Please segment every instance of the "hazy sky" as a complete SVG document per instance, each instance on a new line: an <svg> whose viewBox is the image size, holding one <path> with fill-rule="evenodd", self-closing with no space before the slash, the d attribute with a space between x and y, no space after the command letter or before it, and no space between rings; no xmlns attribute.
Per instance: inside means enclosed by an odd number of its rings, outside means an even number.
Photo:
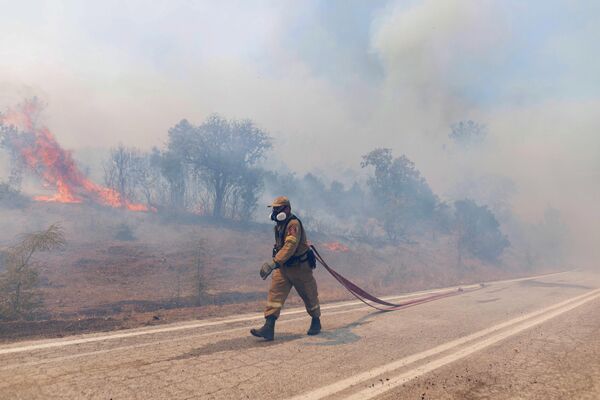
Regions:
<svg viewBox="0 0 600 400"><path fill-rule="evenodd" d="M275 137L275 152L295 171L359 166L360 156L375 147L388 146L414 160L437 192L444 194L464 176L494 174L510 177L517 185L516 207L523 213L539 216L548 205L560 208L573 224L584 226L600 238L578 203L589 205L599 221L600 188L600 1L442 0L398 1L25 1L0 1L0 108L4 108L34 94L47 102L46 121L61 143L73 149L122 143L147 147L164 143L168 128L184 117L197 124L214 111L230 118L251 118ZM489 126L489 142L477 152L458 154L444 149L451 122L471 118Z"/></svg>

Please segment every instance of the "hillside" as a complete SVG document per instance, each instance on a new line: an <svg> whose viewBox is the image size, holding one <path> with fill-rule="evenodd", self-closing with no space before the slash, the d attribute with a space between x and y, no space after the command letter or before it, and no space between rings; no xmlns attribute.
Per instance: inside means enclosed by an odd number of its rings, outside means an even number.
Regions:
<svg viewBox="0 0 600 400"><path fill-rule="evenodd" d="M41 254L36 261L40 272L40 291L45 304L30 321L0 322L0 339L31 336L60 336L71 332L105 330L244 312L261 312L268 285L257 276L260 264L269 257L273 240L271 224L224 222L190 214L174 215L132 212L86 205L33 202L23 209L1 209L2 228L0 242L3 247L11 244L19 234L42 229L57 221L64 227L68 245L64 250ZM474 259L464 259L458 266L454 236L421 237L397 246L378 246L355 239L326 236L312 232L308 225L309 237L335 269L376 295L381 295L510 277L533 271L521 269L514 255L507 254L500 265L486 265ZM316 272L322 302L351 298L349 294L321 267ZM287 305L302 303L295 293L290 296ZM544 271L543 266L538 266L536 272Z"/></svg>

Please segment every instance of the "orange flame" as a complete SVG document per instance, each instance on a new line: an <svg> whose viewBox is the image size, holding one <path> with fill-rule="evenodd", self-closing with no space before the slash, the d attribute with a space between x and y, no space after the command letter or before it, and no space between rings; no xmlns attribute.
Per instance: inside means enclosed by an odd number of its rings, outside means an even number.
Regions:
<svg viewBox="0 0 600 400"><path fill-rule="evenodd" d="M51 196L36 196L35 200L48 202L77 203L88 201L103 205L117 208L121 207L134 211L149 211L145 204L131 203L126 199L122 199L119 193L113 189L99 185L87 179L77 166L70 151L63 150L47 127L37 127L35 122L40 111L40 104L35 98L20 105L17 110L10 110L1 116L0 122L6 125L12 125L22 131L10 136L8 144L16 151L27 168L39 176L43 181L45 186L56 188L56 193Z"/></svg>
<svg viewBox="0 0 600 400"><path fill-rule="evenodd" d="M322 246L331 251L340 252L347 252L351 249L345 245L341 243L337 242L330 242L326 243L322 243Z"/></svg>

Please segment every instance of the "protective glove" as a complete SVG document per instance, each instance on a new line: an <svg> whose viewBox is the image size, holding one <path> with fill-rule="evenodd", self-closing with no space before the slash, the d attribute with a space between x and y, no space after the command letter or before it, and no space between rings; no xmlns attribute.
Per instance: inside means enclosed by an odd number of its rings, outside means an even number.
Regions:
<svg viewBox="0 0 600 400"><path fill-rule="evenodd" d="M272 260L268 262L265 262L262 266L260 270L260 275L263 280L265 280L277 266L277 263Z"/></svg>

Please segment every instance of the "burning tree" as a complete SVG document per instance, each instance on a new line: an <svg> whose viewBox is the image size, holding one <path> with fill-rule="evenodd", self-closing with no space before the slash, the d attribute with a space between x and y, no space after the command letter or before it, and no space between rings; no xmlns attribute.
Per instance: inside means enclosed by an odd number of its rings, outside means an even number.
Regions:
<svg viewBox="0 0 600 400"><path fill-rule="evenodd" d="M41 304L41 299L36 290L38 283L38 272L33 258L36 253L62 248L66 243L62 227L56 223L51 225L48 229L23 235L17 244L3 252L3 261L5 269L0 276L0 318L15 319L30 316Z"/></svg>
<svg viewBox="0 0 600 400"><path fill-rule="evenodd" d="M116 190L96 184L87 178L78 167L71 154L62 148L48 128L40 125L39 121L42 105L38 99L33 98L2 115L0 122L2 127L1 136L1 143L13 152L27 169L40 177L44 185L56 189L56 194L49 196L38 196L35 200L71 203L80 203L86 201L112 207L124 207L131 210L140 211L147 211L148 207L142 204L131 203Z"/></svg>

